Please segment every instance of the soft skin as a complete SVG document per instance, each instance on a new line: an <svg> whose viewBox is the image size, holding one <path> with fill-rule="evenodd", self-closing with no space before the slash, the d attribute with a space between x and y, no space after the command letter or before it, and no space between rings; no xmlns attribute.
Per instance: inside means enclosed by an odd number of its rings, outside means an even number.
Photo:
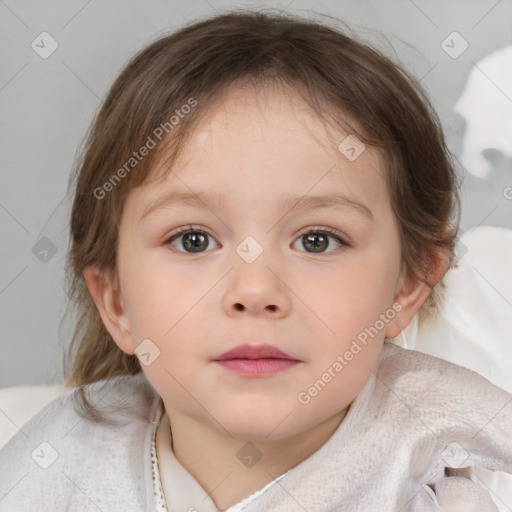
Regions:
<svg viewBox="0 0 512 512"><path fill-rule="evenodd" d="M172 447L177 458L211 496L218 508L225 509L308 457L332 435L374 368L385 337L394 337L409 323L430 292L429 287L403 272L398 229L386 188L383 155L369 146L354 162L346 158L336 147L349 133L329 130L296 94L276 89L257 92L234 86L210 108L163 182L148 181L128 194L119 230L118 280L91 267L83 274L106 326L118 346L129 355L147 338L161 351L152 364L141 368L163 400L171 425ZM236 375L213 361L216 356L241 344L272 344L301 362L272 376L252 377ZM296 397L315 383L364 329L371 326L396 302L402 310L305 406ZM348 199L347 204L325 207L288 209L280 204L281 196L308 196L338 194ZM304 227L316 232L333 228L347 244L342 246L331 235L325 252L312 252L300 233ZM168 243L175 229L188 226L208 235L206 249L196 253L186 252L182 236ZM162 205L146 214L162 197L181 192L226 195L222 204L206 197L197 205L190 202ZM256 466L247 469L237 457L238 450L250 440L263 454ZM264 251L253 263L247 263L235 249L250 235Z"/></svg>

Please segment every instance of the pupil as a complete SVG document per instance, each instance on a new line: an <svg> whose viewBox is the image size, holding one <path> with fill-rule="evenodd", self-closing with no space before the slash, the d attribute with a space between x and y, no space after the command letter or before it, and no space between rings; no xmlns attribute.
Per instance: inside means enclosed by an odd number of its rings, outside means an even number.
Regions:
<svg viewBox="0 0 512 512"><path fill-rule="evenodd" d="M309 244L313 252L323 252L328 246L328 237L324 234L308 234L303 237L303 241L305 248Z"/></svg>
<svg viewBox="0 0 512 512"><path fill-rule="evenodd" d="M199 252L207 247L207 237L203 234L197 232L195 233L185 233L184 238L183 244L187 251L194 252ZM204 244L206 240L206 245Z"/></svg>

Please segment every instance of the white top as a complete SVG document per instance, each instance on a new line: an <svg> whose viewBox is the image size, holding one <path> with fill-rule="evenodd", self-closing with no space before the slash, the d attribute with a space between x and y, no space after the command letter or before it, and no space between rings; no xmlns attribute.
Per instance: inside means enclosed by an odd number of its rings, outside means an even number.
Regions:
<svg viewBox="0 0 512 512"><path fill-rule="evenodd" d="M283 475L278 484L273 484L235 506L246 512L332 512L424 512L438 510L448 496L457 497L448 510L470 510L483 500L486 512L493 510L488 493L477 481L456 477L445 477L445 467L480 466L490 471L512 472L512 396L471 371L425 354L385 343L377 367L353 403L335 432L316 452ZM191 512L207 502L204 490L165 448L157 449L162 438L164 447L170 445L170 430L162 421L162 401L143 374L133 376L121 376L87 386L90 400L98 407L108 411L109 422L97 423L78 415L71 391L57 398L26 424L0 452L0 512L93 512L152 512L167 498L168 512ZM159 424L167 437L155 438Z"/></svg>

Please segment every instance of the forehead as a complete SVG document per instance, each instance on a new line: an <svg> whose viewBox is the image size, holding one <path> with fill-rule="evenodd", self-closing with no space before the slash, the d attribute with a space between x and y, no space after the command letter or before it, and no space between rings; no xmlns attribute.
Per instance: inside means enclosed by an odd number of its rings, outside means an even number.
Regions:
<svg viewBox="0 0 512 512"><path fill-rule="evenodd" d="M251 87L230 87L211 104L202 106L205 110L180 155L170 166L163 182L146 184L135 195L150 202L170 191L193 193L198 192L209 192L224 196L243 205L256 201L260 206L266 197L283 197L285 191L291 195L322 194L340 192L378 208L388 202L385 181L385 169L381 153L374 148L366 147L348 131L321 117L297 94L286 88L266 88L258 91ZM157 166L169 165L161 161Z"/></svg>
<svg viewBox="0 0 512 512"><path fill-rule="evenodd" d="M187 157L196 159L209 156L214 152L227 159L232 155L247 157L256 155L260 158L271 158L275 152L285 154L292 150L294 154L317 156L321 153L329 155L335 161L340 155L338 145L350 132L326 117L314 111L298 92L289 86L267 84L258 90L254 84L240 85L232 84L209 105L203 106L205 113L195 129L180 163L185 163ZM264 154L259 153L263 146L266 150ZM338 114L338 124L341 120L341 113ZM224 152L227 147L230 151Z"/></svg>

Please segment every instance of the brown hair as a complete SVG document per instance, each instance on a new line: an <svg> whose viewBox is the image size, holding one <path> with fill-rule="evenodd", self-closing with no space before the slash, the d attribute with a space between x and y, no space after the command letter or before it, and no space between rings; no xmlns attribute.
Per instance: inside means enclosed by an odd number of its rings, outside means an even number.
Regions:
<svg viewBox="0 0 512 512"><path fill-rule="evenodd" d="M119 349L104 326L83 280L83 270L92 265L115 276L118 232L124 201L131 190L147 180L158 159L167 158L171 164L185 146L188 137L211 104L235 82L256 86L275 85L289 87L300 93L320 117L333 119L346 127L367 145L380 148L385 159L390 200L399 225L404 269L428 282L429 271L440 248L451 258L457 230L454 213L458 213L457 179L438 119L418 82L399 66L369 46L324 23L288 15L238 11L216 16L190 25L151 44L132 59L112 86L90 130L73 185L75 192L71 216L71 246L68 258L69 293L77 308L77 323L68 356L71 367L68 378L69 385L80 386L118 375L133 375L141 371L138 360ZM135 159L134 152L151 145L151 141L158 144L141 159ZM355 121L357 126L350 126L346 117ZM95 410L85 407L93 418Z"/></svg>

